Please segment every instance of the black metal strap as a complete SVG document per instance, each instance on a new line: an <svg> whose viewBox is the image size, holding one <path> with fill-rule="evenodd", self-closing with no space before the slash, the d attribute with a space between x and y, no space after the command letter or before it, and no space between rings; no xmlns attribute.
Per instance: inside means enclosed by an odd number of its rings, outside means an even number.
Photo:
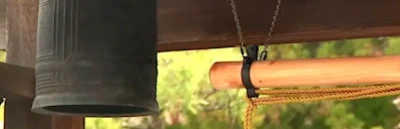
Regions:
<svg viewBox="0 0 400 129"><path fill-rule="evenodd" d="M244 85L247 91L247 97L250 98L256 98L259 96L256 92L256 90L259 88L255 88L251 81L250 76L250 70L251 66L254 61L257 61L258 55L258 46L256 45L253 45L246 47L247 56L244 56L243 64L241 74L241 78Z"/></svg>

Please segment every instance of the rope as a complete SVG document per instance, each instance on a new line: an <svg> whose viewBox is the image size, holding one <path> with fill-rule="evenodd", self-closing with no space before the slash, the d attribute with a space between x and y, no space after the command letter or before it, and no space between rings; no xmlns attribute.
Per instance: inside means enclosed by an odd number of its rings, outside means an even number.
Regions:
<svg viewBox="0 0 400 129"><path fill-rule="evenodd" d="M259 106L262 105L278 104L297 103L312 102L326 100L334 100L338 101L347 100L353 100L367 98L374 98L386 96L391 96L395 95L400 94L400 84L396 84L392 85L383 85L377 86L357 87L335 88L306 89L261 89L256 91L257 94L262 95L258 98L250 98L252 99L247 98L247 103L248 103L245 115L244 129L252 129L252 118L254 110Z"/></svg>

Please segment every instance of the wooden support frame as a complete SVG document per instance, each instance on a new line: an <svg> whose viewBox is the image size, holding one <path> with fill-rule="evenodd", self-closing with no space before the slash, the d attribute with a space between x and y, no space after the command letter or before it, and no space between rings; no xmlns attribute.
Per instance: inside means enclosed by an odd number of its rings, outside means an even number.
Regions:
<svg viewBox="0 0 400 129"><path fill-rule="evenodd" d="M400 6L400 1L396 0L387 0L383 1L373 0L368 1L364 0L283 0L271 44L307 42L318 41L344 39L361 38L385 36L396 36L400 35ZM159 20L159 51L167 51L197 49L203 49L225 47L230 47L239 45L235 26L229 0L160 0L158 12ZM246 44L262 44L266 37L274 12L276 0L236 0L237 5Z"/></svg>
<svg viewBox="0 0 400 129"><path fill-rule="evenodd" d="M384 56L380 57L359 57L337 58L313 59L296 59L288 60L266 61L257 61L253 63L250 69L250 75L251 81L256 88L281 87L306 86L324 86L347 85L370 84L400 83L400 56ZM229 89L244 88L241 78L242 61L238 61L236 62L218 62L213 65L210 72L211 84L217 89Z"/></svg>
<svg viewBox="0 0 400 129"><path fill-rule="evenodd" d="M6 23L6 1L8 0L0 0L0 50L5 49L7 45L6 38L7 34Z"/></svg>
<svg viewBox="0 0 400 129"><path fill-rule="evenodd" d="M295 0L285 0L283 4L271 44L316 41L328 40L385 36L395 36L400 35L400 8L398 8L400 1L394 0L379 1L345 0L326 0L322 1L314 0L303 1ZM159 22L159 43L158 51L168 51L198 49L214 48L235 46L239 44L237 39L235 27L228 0L174 0L170 1L166 0L160 0L158 16ZM8 53L7 62L16 65L33 68L35 64L36 32L38 0L8 0L7 6L8 24ZM51 128L62 129L83 129L83 118L63 117L52 117L33 114L28 110L32 100L26 97L33 93L22 92L5 92L6 94L19 97L12 97L7 100L6 112L6 129L47 129ZM254 0L250 2L243 0L237 0L239 14L242 20L246 40L248 44L261 44L265 37L269 26L264 23L270 23L271 16L272 18L275 1L259 0ZM72 126L61 126L70 124Z"/></svg>
<svg viewBox="0 0 400 129"><path fill-rule="evenodd" d="M360 38L386 36L400 36L400 8L396 5L400 5L400 1L394 0L376 1L350 0L326 0L322 1L314 0L303 1L295 0L284 0L282 5L272 40L270 44L290 43L320 41L328 40ZM229 0L221 0L217 1L213 0L160 0L158 4L158 51L168 51L185 50L230 47L239 45ZM271 20L276 3L274 0L252 0L251 2L244 0L237 0L238 11L241 21L247 44L262 44L268 32L269 24ZM9 0L8 7L12 8L30 5L38 5L38 3L24 2L29 4ZM20 25L27 29L28 23L32 23L38 21L36 15L28 15ZM9 18L26 15L23 10L19 12L8 12ZM4 31L1 27L5 26L0 21L0 40ZM29 6L27 10L36 11L37 7ZM0 9L0 20L4 19L2 13L2 6ZM17 29L15 25L10 27ZM34 59L34 57L28 57L27 58ZM16 56L24 56L22 55L13 55ZM36 28L28 28L31 30Z"/></svg>
<svg viewBox="0 0 400 129"><path fill-rule="evenodd" d="M83 129L84 122L83 118L77 117L56 117L46 116L35 114L31 112L32 101L34 97L34 93L35 77L34 69L4 63L0 63L0 94L8 99L6 101L5 124L6 129ZM36 118L38 120L29 120L32 118ZM26 122L23 124L19 123L21 122Z"/></svg>
<svg viewBox="0 0 400 129"><path fill-rule="evenodd" d="M0 63L0 80L1 78L0 85L0 94L9 98L18 99L16 98L32 99L34 96L35 75L35 73L34 69L4 63Z"/></svg>

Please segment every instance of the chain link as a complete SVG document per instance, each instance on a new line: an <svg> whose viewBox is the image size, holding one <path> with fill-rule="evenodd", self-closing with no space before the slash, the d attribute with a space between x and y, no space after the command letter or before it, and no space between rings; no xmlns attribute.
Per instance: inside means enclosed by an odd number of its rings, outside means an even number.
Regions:
<svg viewBox="0 0 400 129"><path fill-rule="evenodd" d="M239 16L237 12L237 8L236 5L235 0L231 0L232 14L233 12L235 22L236 24L237 33L239 38L240 46L241 54L244 56L246 48L245 50L245 42L243 37L242 28L241 28Z"/></svg>
<svg viewBox="0 0 400 129"><path fill-rule="evenodd" d="M268 36L264 43L264 51L267 51L269 43L272 37L272 33L273 34L278 15L279 15L280 6L281 4L281 0L278 0L278 2L276 6L276 9L274 13L273 19L270 26Z"/></svg>
<svg viewBox="0 0 400 129"><path fill-rule="evenodd" d="M238 33L241 50L242 55L244 55L245 46L245 42L243 36L242 28L240 22L239 16L237 12L237 9L236 5L235 0L231 0L232 14L233 12L235 23L236 23L237 33ZM268 45L272 37L273 32L276 25L277 17L278 17L281 3L281 0L277 0L276 10L274 11L274 15L270 26L268 35L264 43L264 52L266 52L268 48Z"/></svg>

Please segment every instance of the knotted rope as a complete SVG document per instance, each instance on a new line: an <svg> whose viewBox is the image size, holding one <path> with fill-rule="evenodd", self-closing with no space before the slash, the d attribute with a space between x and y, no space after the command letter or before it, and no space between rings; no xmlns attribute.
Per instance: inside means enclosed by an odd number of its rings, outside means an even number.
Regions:
<svg viewBox="0 0 400 129"><path fill-rule="evenodd" d="M278 104L297 103L312 102L326 100L353 100L367 98L374 98L386 96L391 96L395 95L400 94L400 84L395 84L391 85L383 85L377 86L357 87L335 88L304 89L262 89L256 90L256 93L261 96L258 98L247 98L247 103L248 103L245 116L244 129L252 129L252 118L254 110L259 106L262 105Z"/></svg>

